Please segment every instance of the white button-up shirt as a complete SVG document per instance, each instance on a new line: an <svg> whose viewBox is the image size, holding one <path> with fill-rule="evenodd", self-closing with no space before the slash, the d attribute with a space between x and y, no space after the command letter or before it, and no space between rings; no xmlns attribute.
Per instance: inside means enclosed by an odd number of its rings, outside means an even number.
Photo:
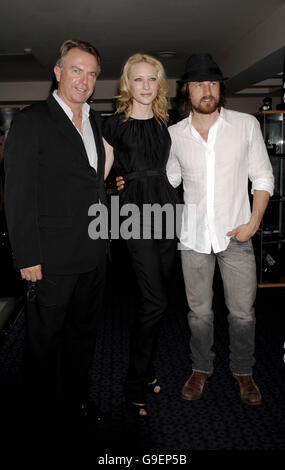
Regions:
<svg viewBox="0 0 285 470"><path fill-rule="evenodd" d="M253 116L221 108L219 119L210 127L207 143L192 125L192 115L169 128L172 141L170 156L167 166L167 175L171 184L176 187L183 181L185 209L190 208L190 218L183 218L180 240L182 248L191 249L203 253L210 253L212 249L216 253L227 249L230 238L225 234L238 226L249 222L251 215L250 204L248 194L248 178L252 183L252 190L266 190L272 195L274 187L274 181L272 169L258 121Z"/></svg>
<svg viewBox="0 0 285 470"><path fill-rule="evenodd" d="M83 103L82 108L82 131L81 133L72 121L73 117L73 113L69 106L59 97L56 90L53 91L53 96L66 114L69 118L79 133L83 141L88 158L90 166L92 166L97 172L98 159L96 146L93 131L90 122L89 117L90 107L87 103Z"/></svg>

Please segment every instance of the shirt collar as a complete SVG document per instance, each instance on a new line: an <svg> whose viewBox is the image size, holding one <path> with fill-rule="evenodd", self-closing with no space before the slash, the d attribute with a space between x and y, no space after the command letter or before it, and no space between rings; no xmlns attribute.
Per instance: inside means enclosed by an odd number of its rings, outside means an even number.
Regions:
<svg viewBox="0 0 285 470"><path fill-rule="evenodd" d="M216 123L221 120L230 125L230 121L229 117L225 108L221 107L218 119L217 119ZM190 128L191 133L193 132L192 121L193 114L191 111L189 115L185 120L185 131L186 131Z"/></svg>
<svg viewBox="0 0 285 470"><path fill-rule="evenodd" d="M220 118L224 120L226 123L230 125L231 123L229 115L226 109L222 107L221 106L220 113Z"/></svg>
<svg viewBox="0 0 285 470"><path fill-rule="evenodd" d="M73 117L73 113L71 109L58 95L57 90L54 90L53 92L53 96L65 112L70 119L71 121ZM90 106L86 102L82 104L82 122L84 122L89 118Z"/></svg>

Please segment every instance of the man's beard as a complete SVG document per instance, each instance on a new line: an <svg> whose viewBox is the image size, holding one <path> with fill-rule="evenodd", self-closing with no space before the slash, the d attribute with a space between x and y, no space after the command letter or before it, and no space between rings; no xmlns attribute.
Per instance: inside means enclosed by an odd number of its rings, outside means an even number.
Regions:
<svg viewBox="0 0 285 470"><path fill-rule="evenodd" d="M198 113L205 114L211 114L217 110L220 106L220 98L217 99L211 95L202 97L198 106L194 106L193 103L191 103L193 110ZM203 102L204 99L208 99L211 98L211 101L206 103L207 102Z"/></svg>

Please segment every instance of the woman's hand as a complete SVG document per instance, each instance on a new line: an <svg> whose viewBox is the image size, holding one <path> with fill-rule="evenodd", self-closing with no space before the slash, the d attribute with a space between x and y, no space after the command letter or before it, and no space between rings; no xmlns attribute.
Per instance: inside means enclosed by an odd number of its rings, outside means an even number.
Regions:
<svg viewBox="0 0 285 470"><path fill-rule="evenodd" d="M116 176L116 182L117 190L119 191L125 188L124 187L125 182L122 176L118 176L117 178Z"/></svg>

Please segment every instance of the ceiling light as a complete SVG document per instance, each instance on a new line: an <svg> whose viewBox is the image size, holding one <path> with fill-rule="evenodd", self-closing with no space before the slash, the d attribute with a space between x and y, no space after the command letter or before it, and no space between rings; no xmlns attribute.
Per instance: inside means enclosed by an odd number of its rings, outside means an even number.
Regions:
<svg viewBox="0 0 285 470"><path fill-rule="evenodd" d="M158 51L158 56L162 58L174 58L172 57L176 56L176 52L174 51L160 51L159 53Z"/></svg>

